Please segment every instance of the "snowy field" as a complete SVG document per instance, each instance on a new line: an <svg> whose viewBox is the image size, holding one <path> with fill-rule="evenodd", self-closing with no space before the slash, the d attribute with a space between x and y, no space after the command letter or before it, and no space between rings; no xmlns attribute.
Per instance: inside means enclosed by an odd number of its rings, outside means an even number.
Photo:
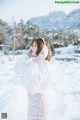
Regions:
<svg viewBox="0 0 80 120"><path fill-rule="evenodd" d="M68 62L64 61L60 61L56 60L56 56L55 56L51 58L51 63L53 67L53 78L50 82L49 88L48 89L46 93L48 97L49 103L49 111L48 120L80 120L80 62L70 61ZM1 55L0 60L0 116L1 118L1 113L7 113L8 115L8 116L7 120L28 120L27 117L27 92L24 87L20 84L20 76L17 75L13 70L14 66L16 62L20 57L22 55L15 55L13 59L13 56Z"/></svg>

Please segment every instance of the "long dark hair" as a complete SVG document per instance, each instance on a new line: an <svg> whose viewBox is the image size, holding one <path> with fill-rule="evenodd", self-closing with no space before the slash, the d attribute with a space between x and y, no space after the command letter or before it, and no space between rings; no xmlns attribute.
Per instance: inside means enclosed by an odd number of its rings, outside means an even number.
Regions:
<svg viewBox="0 0 80 120"><path fill-rule="evenodd" d="M44 47L44 43L42 39L40 38L36 38L38 39L33 39L33 40L31 44L32 46L34 41L35 43L36 41L36 43L38 47L37 51L36 52L37 57L43 48ZM48 54L46 58L44 59L50 61L51 56L50 55L50 46L48 40L45 41L47 46L48 46Z"/></svg>

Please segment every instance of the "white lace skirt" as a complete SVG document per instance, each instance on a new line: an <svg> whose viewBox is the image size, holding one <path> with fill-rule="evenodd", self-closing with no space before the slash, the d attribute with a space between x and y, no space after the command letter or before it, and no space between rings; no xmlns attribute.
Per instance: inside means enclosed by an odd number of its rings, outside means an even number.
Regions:
<svg viewBox="0 0 80 120"><path fill-rule="evenodd" d="M48 108L47 99L45 95L40 93L36 93L34 94L28 94L28 120L47 120L48 112Z"/></svg>

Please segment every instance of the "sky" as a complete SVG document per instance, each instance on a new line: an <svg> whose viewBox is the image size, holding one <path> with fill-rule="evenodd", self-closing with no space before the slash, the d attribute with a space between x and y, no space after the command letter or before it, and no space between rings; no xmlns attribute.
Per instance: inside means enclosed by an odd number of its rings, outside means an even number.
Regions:
<svg viewBox="0 0 80 120"><path fill-rule="evenodd" d="M55 0L0 0L0 19L4 19L3 20L8 22L12 22L16 21L17 22L21 19L22 19L26 22L28 20L33 17L43 16L47 15L51 12L57 11L61 10L59 11L65 11L63 12L68 13L72 11L73 10L80 8L80 4L62 4L64 5L60 4L55 4Z"/></svg>

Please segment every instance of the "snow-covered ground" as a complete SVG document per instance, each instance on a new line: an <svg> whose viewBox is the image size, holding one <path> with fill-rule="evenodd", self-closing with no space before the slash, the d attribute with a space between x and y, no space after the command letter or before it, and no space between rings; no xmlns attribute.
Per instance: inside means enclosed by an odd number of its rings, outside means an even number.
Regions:
<svg viewBox="0 0 80 120"><path fill-rule="evenodd" d="M55 48L55 54L54 58L57 60L61 60L70 61L71 60L76 62L80 62L80 53L77 53L74 51L79 50L80 46L74 46L71 44L66 47L59 48Z"/></svg>
<svg viewBox="0 0 80 120"><path fill-rule="evenodd" d="M53 78L50 82L49 88L46 94L47 94L49 102L49 120L80 120L80 62L70 61L71 62L59 61L53 58L57 57L55 56L51 58L51 63L53 67ZM20 84L20 80L16 73L13 70L13 68L18 58L20 58L21 55L15 55L13 60L13 56L9 56L3 55L0 58L0 114L3 113L7 113L8 115L8 116L7 120L27 120L27 92L24 87Z"/></svg>

